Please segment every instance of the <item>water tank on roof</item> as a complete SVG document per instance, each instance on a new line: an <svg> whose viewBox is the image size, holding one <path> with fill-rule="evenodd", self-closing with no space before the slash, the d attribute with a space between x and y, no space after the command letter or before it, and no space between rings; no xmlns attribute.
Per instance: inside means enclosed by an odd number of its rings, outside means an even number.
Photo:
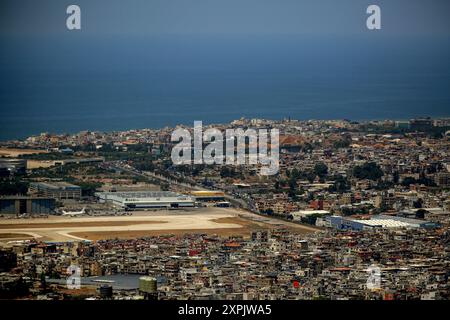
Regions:
<svg viewBox="0 0 450 320"><path fill-rule="evenodd" d="M143 293L151 294L155 294L157 291L157 279L152 277L146 276L139 278L139 291Z"/></svg>
<svg viewBox="0 0 450 320"><path fill-rule="evenodd" d="M112 298L113 294L113 289L111 285L102 285L99 289L100 293L100 297L103 299L108 299Z"/></svg>

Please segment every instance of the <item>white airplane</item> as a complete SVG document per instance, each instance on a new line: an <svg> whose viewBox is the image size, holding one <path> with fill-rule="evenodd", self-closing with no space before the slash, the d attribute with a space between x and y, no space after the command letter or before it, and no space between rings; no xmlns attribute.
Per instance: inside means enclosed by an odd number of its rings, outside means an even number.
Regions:
<svg viewBox="0 0 450 320"><path fill-rule="evenodd" d="M31 241L29 240L10 240L12 241L8 241L7 244L21 244L28 243Z"/></svg>
<svg viewBox="0 0 450 320"><path fill-rule="evenodd" d="M71 216L82 215L86 213L86 210L85 212L86 207L82 207L84 208L80 211L71 211L65 212L67 211L62 210L63 216Z"/></svg>

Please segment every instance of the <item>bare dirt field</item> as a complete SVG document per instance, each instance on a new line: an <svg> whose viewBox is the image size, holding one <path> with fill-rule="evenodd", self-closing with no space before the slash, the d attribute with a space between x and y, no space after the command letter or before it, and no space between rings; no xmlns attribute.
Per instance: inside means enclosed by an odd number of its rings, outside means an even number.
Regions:
<svg viewBox="0 0 450 320"><path fill-rule="evenodd" d="M0 233L0 239L32 239L32 237L28 235L24 234L16 233Z"/></svg>
<svg viewBox="0 0 450 320"><path fill-rule="evenodd" d="M225 237L234 236L240 236L249 237L253 231L270 229L268 225L262 225L237 217L228 217L224 218L217 218L210 221L219 224L219 227L215 229L200 229L196 228L190 229L171 229L149 230L124 231L112 232L84 232L72 233L72 235L81 238L94 241L104 239L112 239L116 238L127 239L150 236L167 235L200 234L216 235ZM228 223L237 225L237 228L221 228L220 224Z"/></svg>
<svg viewBox="0 0 450 320"><path fill-rule="evenodd" d="M42 228L46 229L53 228L70 228L75 226L77 227L86 227L109 226L122 226L144 224L165 223L168 221L117 221L111 220L113 221L99 221L73 222L62 222L36 223L30 222L29 224L15 223L8 224L6 223L0 223L0 229L29 229Z"/></svg>
<svg viewBox="0 0 450 320"><path fill-rule="evenodd" d="M237 235L248 237L252 231L277 227L281 225L286 227L294 233L307 233L315 231L316 229L264 217L261 217L232 208L203 208L203 209L184 211L164 210L148 212L137 212L130 216L119 216L97 217L86 216L78 217L52 216L48 218L24 219L6 219L0 220L0 241L15 238L7 235L15 234L20 239L33 237L43 241L97 240L115 238L131 238L169 234L179 235L189 233L199 233L216 234L220 236L228 236Z"/></svg>
<svg viewBox="0 0 450 320"><path fill-rule="evenodd" d="M13 157L17 157L21 155L32 154L44 153L48 153L48 152L44 150L32 149L23 149L5 148L0 148L0 156Z"/></svg>
<svg viewBox="0 0 450 320"><path fill-rule="evenodd" d="M4 156L9 157L16 158L21 155L37 154L42 153L49 153L45 150L31 149L22 149L4 148L0 148L0 156ZM54 165L53 161L30 160L29 160L27 160L27 169L45 168L50 167Z"/></svg>
<svg viewBox="0 0 450 320"><path fill-rule="evenodd" d="M50 167L54 165L54 162L52 161L47 161L31 160L27 160L27 169L45 168L46 168Z"/></svg>

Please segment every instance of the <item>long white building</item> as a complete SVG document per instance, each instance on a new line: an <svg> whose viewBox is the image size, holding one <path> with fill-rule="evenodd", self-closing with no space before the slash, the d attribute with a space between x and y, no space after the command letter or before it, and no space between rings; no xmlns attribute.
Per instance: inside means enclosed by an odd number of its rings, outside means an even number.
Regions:
<svg viewBox="0 0 450 320"><path fill-rule="evenodd" d="M115 206L127 210L134 210L156 208L171 208L190 207L194 207L195 203L195 199L193 197L169 191L134 191L132 192L101 192L94 194L99 198L100 202L110 202Z"/></svg>

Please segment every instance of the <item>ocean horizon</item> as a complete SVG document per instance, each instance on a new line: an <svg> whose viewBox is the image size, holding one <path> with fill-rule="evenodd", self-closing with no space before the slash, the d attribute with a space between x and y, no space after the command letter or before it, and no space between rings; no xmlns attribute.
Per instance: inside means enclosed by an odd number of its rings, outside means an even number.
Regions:
<svg viewBox="0 0 450 320"><path fill-rule="evenodd" d="M99 38L72 34L64 39L48 36L38 38L2 36L1 42L7 44L0 53L0 140L21 139L44 132L57 133L75 133L83 130L98 131L114 131L147 128L160 128L179 124L192 125L195 119L207 123L225 123L242 117L249 118L316 120L347 119L358 121L367 120L402 120L425 116L436 117L450 117L450 39L446 37L395 37L358 35L354 36L233 36L181 36L133 37L115 36Z"/></svg>

